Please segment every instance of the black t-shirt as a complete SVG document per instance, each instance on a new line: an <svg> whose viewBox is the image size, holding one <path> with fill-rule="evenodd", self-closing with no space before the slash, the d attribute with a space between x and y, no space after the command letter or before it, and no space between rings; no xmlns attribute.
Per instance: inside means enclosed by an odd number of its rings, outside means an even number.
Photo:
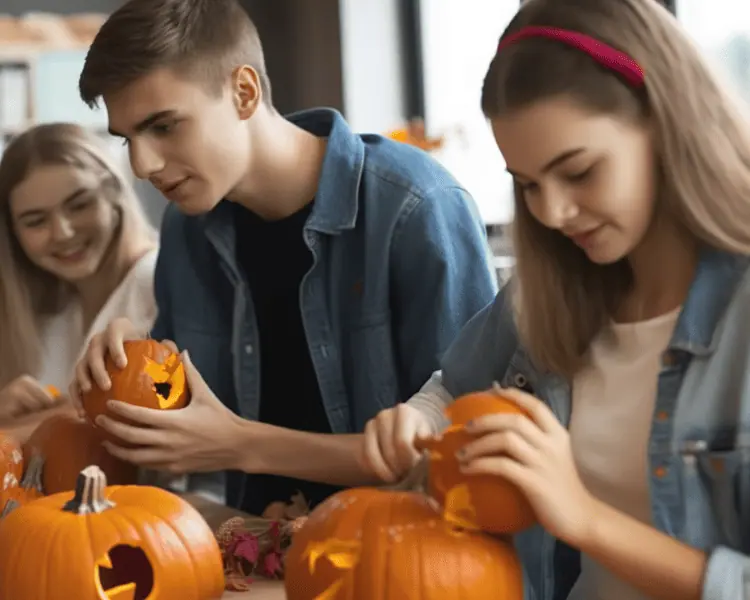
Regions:
<svg viewBox="0 0 750 600"><path fill-rule="evenodd" d="M303 325L300 306L300 288L302 280L312 265L314 257L303 239L303 228L312 208L312 202L297 213L278 221L266 221L241 206L236 206L235 226L237 259L249 285L255 310L259 339L260 381L260 421L286 428L319 433L332 433L324 408ZM248 475L245 484L245 493L240 508L252 514L260 515L267 505L275 501L287 502L299 490L312 507L341 488L294 479L269 475Z"/></svg>

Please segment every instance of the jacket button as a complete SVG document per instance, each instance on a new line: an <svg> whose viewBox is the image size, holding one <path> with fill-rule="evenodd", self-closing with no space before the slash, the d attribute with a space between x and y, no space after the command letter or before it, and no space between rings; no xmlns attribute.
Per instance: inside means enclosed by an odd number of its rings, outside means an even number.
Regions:
<svg viewBox="0 0 750 600"><path fill-rule="evenodd" d="M245 353L248 355L252 354L253 350L253 346L249 344L246 344L244 348Z"/></svg>

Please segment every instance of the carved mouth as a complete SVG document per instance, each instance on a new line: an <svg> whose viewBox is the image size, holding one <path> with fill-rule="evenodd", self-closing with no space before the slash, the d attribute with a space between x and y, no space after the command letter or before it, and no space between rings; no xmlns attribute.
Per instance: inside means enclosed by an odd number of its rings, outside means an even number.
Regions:
<svg viewBox="0 0 750 600"><path fill-rule="evenodd" d="M106 600L147 600L154 589L154 574L152 566L144 551L140 548L123 544L114 546L97 564L95 576L98 580Z"/></svg>

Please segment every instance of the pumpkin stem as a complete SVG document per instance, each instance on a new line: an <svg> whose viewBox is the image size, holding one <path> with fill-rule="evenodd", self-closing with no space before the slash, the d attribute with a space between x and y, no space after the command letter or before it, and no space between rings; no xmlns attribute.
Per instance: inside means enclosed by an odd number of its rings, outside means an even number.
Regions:
<svg viewBox="0 0 750 600"><path fill-rule="evenodd" d="M21 480L20 487L26 490L35 489L41 494L43 493L42 475L44 466L44 459L40 454L36 453L30 459L25 474Z"/></svg>
<svg viewBox="0 0 750 600"><path fill-rule="evenodd" d="M21 505L16 500L10 499L6 503L0 515L0 519L7 517L11 512L17 508Z"/></svg>
<svg viewBox="0 0 750 600"><path fill-rule="evenodd" d="M105 495L105 489L107 485L106 475L97 465L91 465L82 470L77 478L75 494L74 498L63 507L64 511L80 515L95 513L100 513L114 507L114 503L107 499Z"/></svg>
<svg viewBox="0 0 750 600"><path fill-rule="evenodd" d="M503 389L499 382L495 381L493 381L492 388L493 392L498 395L501 396L503 395Z"/></svg>

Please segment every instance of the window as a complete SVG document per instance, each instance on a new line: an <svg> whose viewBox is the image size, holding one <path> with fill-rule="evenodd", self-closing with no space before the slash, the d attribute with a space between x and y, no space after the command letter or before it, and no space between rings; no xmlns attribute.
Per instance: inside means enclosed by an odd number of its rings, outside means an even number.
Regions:
<svg viewBox="0 0 750 600"><path fill-rule="evenodd" d="M740 95L750 104L750 4L745 0L676 0L676 13L679 20L696 42L736 88Z"/></svg>

